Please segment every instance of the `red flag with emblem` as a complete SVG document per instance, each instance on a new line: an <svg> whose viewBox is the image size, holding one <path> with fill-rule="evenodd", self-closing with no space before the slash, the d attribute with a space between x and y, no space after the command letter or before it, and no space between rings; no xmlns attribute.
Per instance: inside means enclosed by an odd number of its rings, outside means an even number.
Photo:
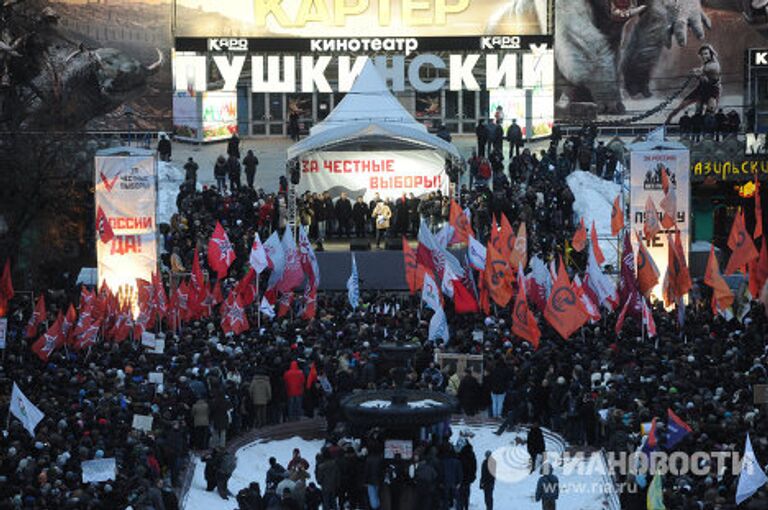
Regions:
<svg viewBox="0 0 768 510"><path fill-rule="evenodd" d="M511 263L512 259L512 255L515 247L515 234L507 218L506 214L502 213L501 216L501 228L499 234L499 251L505 259Z"/></svg>
<svg viewBox="0 0 768 510"><path fill-rule="evenodd" d="M76 351L80 351L90 346L95 344L101 327L101 321L93 321L90 317L79 333L76 332L72 345Z"/></svg>
<svg viewBox="0 0 768 510"><path fill-rule="evenodd" d="M228 297L226 301L226 310L222 316L221 323L222 330L226 333L232 332L239 335L250 328L245 311L245 305L237 294L233 291Z"/></svg>
<svg viewBox="0 0 768 510"><path fill-rule="evenodd" d="M41 294L38 298L35 307L26 327L25 333L25 337L29 338L34 337L37 333L38 327L44 320L46 315L45 294Z"/></svg>
<svg viewBox="0 0 768 510"><path fill-rule="evenodd" d="M617 195L613 203L611 214L611 236L617 236L624 227L624 217L620 202L621 195Z"/></svg>
<svg viewBox="0 0 768 510"><path fill-rule="evenodd" d="M490 232L490 237L489 242L497 252L502 253L501 245L502 243L501 238L501 234L496 218L495 213L492 217L492 222Z"/></svg>
<svg viewBox="0 0 768 510"><path fill-rule="evenodd" d="M538 350L541 334L534 315L530 310L527 301L525 289L525 278L522 271L522 266L518 266L518 292L512 312L512 326L511 330L513 334L529 342L536 349Z"/></svg>
<svg viewBox="0 0 768 510"><path fill-rule="evenodd" d="M61 333L66 343L69 341L70 335L77 320L77 313L73 304L70 303L61 325Z"/></svg>
<svg viewBox="0 0 768 510"><path fill-rule="evenodd" d="M756 173L754 182L755 186L755 225L754 236L753 236L755 240L763 236L763 216L761 202L760 188L761 186Z"/></svg>
<svg viewBox="0 0 768 510"><path fill-rule="evenodd" d="M750 294L756 299L759 297L760 291L763 287L768 279L768 249L766 245L766 241L765 236L762 236L760 253L758 258L749 263L749 286Z"/></svg>
<svg viewBox="0 0 768 510"><path fill-rule="evenodd" d="M165 290L162 277L157 270L156 272L152 274L152 282L154 294L155 310L161 319L166 315L168 306L168 299Z"/></svg>
<svg viewBox="0 0 768 510"><path fill-rule="evenodd" d="M571 283L561 259L559 271L548 300L544 316L551 326L560 334L562 338L567 339L587 322L589 315L576 294L572 288Z"/></svg>
<svg viewBox="0 0 768 510"><path fill-rule="evenodd" d="M106 243L110 242L115 236L112 228L101 206L99 206L97 210L96 219L96 231L98 235L101 242Z"/></svg>
<svg viewBox="0 0 768 510"><path fill-rule="evenodd" d="M215 271L220 279L226 277L229 268L236 257L234 249L222 225L217 221L214 231L208 243L208 259L209 267Z"/></svg>
<svg viewBox="0 0 768 510"><path fill-rule="evenodd" d="M213 294L213 303L216 305L220 304L224 301L223 292L222 294L221 284L220 280L217 280L213 289L212 296Z"/></svg>
<svg viewBox="0 0 768 510"><path fill-rule="evenodd" d="M575 232L571 244L575 251L579 252L583 251L586 246L587 236L586 228L583 217L582 217L578 228Z"/></svg>
<svg viewBox="0 0 768 510"><path fill-rule="evenodd" d="M418 262L416 251L412 249L408 243L407 239L403 235L403 250L405 274L406 281L411 295L414 295L417 291L421 289L423 285L424 275L428 272L426 268Z"/></svg>
<svg viewBox="0 0 768 510"><path fill-rule="evenodd" d="M256 282L257 274L253 268L250 268L246 274L238 283L233 291L239 298L244 305L245 306L252 304L255 299L257 294L256 289Z"/></svg>
<svg viewBox="0 0 768 510"><path fill-rule="evenodd" d="M733 305L734 299L734 295L720 273L718 261L714 252L714 244L711 247L706 270L704 280L705 285L711 287L713 291L712 302L713 313L716 314L729 308Z"/></svg>
<svg viewBox="0 0 768 510"><path fill-rule="evenodd" d="M201 267L199 258L199 254L197 249L195 246L194 252L190 280L191 286L195 293L199 295L201 291L205 289L205 282Z"/></svg>
<svg viewBox="0 0 768 510"><path fill-rule="evenodd" d="M66 338L62 333L61 329L64 318L60 311L57 318L44 334L40 336L38 340L32 344L32 350L42 361L47 362L51 354L57 349L64 345Z"/></svg>
<svg viewBox="0 0 768 510"><path fill-rule="evenodd" d="M734 273L738 270L744 270L750 262L759 257L759 254L751 237L746 228L744 220L744 212L740 211L734 220L728 240L728 246L732 252L725 271L725 274L729 275Z"/></svg>

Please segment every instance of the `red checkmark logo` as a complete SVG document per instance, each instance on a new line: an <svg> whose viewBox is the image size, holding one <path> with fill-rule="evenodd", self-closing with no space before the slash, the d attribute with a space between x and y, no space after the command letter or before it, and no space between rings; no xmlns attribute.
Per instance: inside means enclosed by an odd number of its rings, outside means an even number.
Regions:
<svg viewBox="0 0 768 510"><path fill-rule="evenodd" d="M105 176L103 172L100 171L100 176L102 180L104 185L108 192L111 192L119 176L120 172L117 173L111 181Z"/></svg>

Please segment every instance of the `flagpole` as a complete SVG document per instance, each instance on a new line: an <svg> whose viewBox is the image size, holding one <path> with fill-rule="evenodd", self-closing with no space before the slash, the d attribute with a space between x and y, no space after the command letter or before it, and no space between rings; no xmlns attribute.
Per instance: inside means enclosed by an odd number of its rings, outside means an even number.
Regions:
<svg viewBox="0 0 768 510"><path fill-rule="evenodd" d="M259 294L260 293L259 289L260 283L260 274L257 274L256 283L256 293L257 307L256 305L257 311L257 327L261 330L261 314L260 307L261 302Z"/></svg>

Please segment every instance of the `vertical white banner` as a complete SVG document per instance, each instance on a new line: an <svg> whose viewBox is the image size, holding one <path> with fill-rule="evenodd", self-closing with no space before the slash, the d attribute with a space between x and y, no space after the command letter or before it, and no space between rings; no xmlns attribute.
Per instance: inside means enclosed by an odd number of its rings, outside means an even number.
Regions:
<svg viewBox="0 0 768 510"><path fill-rule="evenodd" d="M661 172L666 169L670 177L670 189L676 190L677 214L674 227L667 229L663 228L653 239L643 239L660 272L659 283L652 291L652 299L662 299L661 287L668 264L668 256L667 233L674 235L675 229L680 229L681 240L687 261L690 241L690 151L682 149L662 149L660 150L632 150L630 166L631 181L630 186L630 220L633 246L637 251L637 239L634 232L642 234L645 217L645 205L648 197L650 196L659 214L659 224L663 215L663 211L660 204L665 195L662 189Z"/></svg>
<svg viewBox="0 0 768 510"><path fill-rule="evenodd" d="M8 321L7 317L2 317L4 318L0 318L0 349L5 349L6 347L7 329L7 325Z"/></svg>
<svg viewBox="0 0 768 510"><path fill-rule="evenodd" d="M123 149L126 153L113 150L100 152L95 159L95 204L97 213L100 207L108 219L115 235L111 241L104 243L96 236L99 285L104 280L113 291L134 301L136 297L136 278L149 280L156 268L157 260L156 221L156 161L153 153L147 150Z"/></svg>

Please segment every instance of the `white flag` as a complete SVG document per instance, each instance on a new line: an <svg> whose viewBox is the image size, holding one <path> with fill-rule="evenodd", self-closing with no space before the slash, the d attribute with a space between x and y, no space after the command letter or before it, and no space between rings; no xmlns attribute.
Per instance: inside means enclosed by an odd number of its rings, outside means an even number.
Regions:
<svg viewBox="0 0 768 510"><path fill-rule="evenodd" d="M435 235L434 237L438 244L441 249L447 249L448 245L454 234L454 228L447 222Z"/></svg>
<svg viewBox="0 0 768 510"><path fill-rule="evenodd" d="M35 435L35 428L44 417L44 413L37 408L21 391L14 381L12 389L11 401L10 406L10 411L17 419L21 421L25 429L34 437Z"/></svg>
<svg viewBox="0 0 768 510"><path fill-rule="evenodd" d="M359 305L360 294L358 272L356 264L355 254L352 252L352 264L351 273L347 281L348 299L350 305L355 311Z"/></svg>
<svg viewBox="0 0 768 510"><path fill-rule="evenodd" d="M737 505L748 499L768 482L768 478L756 458L751 443L750 437L748 432L746 440L745 450L738 481L735 500Z"/></svg>
<svg viewBox="0 0 768 510"><path fill-rule="evenodd" d="M446 344L449 340L449 333L447 319L443 310L442 307L438 307L431 319L429 325L429 329L428 340L442 339Z"/></svg>
<svg viewBox="0 0 768 510"><path fill-rule="evenodd" d="M266 297L262 297L261 303L259 309L260 313L266 316L272 320L275 316L274 306L268 301Z"/></svg>
<svg viewBox="0 0 768 510"><path fill-rule="evenodd" d="M478 241L473 237L469 235L468 252L468 256L469 264L476 270L481 271L485 270L487 249Z"/></svg>
<svg viewBox="0 0 768 510"><path fill-rule="evenodd" d="M441 284L441 289L443 293L447 296L452 299L454 295L454 290L453 281L461 278L455 274L449 265L446 265L445 271L443 277Z"/></svg>
<svg viewBox="0 0 768 510"><path fill-rule="evenodd" d="M278 232L274 231L264 243L263 245L269 261L269 264L272 270L269 280L268 286L273 287L282 277L285 266L285 256L282 244L280 240Z"/></svg>
<svg viewBox="0 0 768 510"><path fill-rule="evenodd" d="M256 233L254 239L249 259L250 266L254 269L255 272L259 274L266 269L269 265L266 252L258 233Z"/></svg>
<svg viewBox="0 0 768 510"><path fill-rule="evenodd" d="M425 274L422 289L422 301L425 302L428 307L436 311L437 309L442 308L440 297L440 293L437 284L429 274Z"/></svg>
<svg viewBox="0 0 768 510"><path fill-rule="evenodd" d="M596 260L593 249L590 245L588 258L587 273L589 277L587 283L589 287L596 295L600 305L610 310L614 310L619 301L618 292L615 284L613 280L602 272Z"/></svg>

